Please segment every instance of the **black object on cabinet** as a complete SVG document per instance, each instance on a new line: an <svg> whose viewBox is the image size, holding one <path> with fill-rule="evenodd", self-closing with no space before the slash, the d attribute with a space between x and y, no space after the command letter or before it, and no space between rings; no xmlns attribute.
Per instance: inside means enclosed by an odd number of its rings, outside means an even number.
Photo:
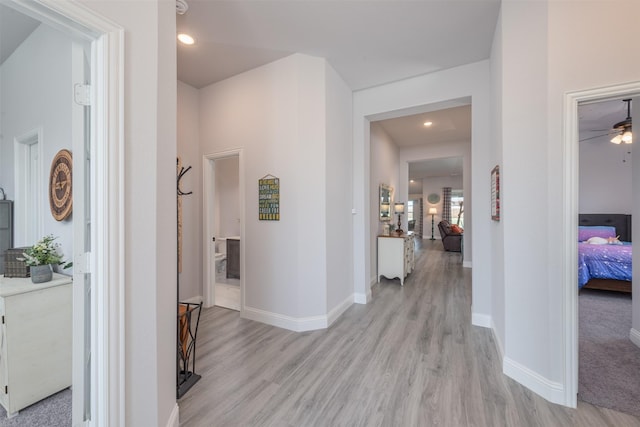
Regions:
<svg viewBox="0 0 640 427"><path fill-rule="evenodd" d="M6 250L13 247L13 202L8 200L0 200L0 274L4 274L4 254Z"/></svg>

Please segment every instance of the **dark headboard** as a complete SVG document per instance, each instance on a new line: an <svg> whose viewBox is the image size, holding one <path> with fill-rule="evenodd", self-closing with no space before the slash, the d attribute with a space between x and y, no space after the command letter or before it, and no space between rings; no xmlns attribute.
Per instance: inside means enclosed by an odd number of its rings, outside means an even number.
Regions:
<svg viewBox="0 0 640 427"><path fill-rule="evenodd" d="M631 242L631 220L632 216L625 214L579 214L579 226L612 226L616 228L616 233L620 236L620 240L623 241Z"/></svg>

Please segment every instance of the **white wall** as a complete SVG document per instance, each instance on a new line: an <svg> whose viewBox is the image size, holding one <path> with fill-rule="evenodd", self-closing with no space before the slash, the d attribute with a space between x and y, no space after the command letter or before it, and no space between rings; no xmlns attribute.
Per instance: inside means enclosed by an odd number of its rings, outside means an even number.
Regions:
<svg viewBox="0 0 640 427"><path fill-rule="evenodd" d="M610 46L618 46L632 40L640 40L640 28L635 17L640 16L640 2L624 0L616 0L609 2L596 2L584 4L549 2L549 28L550 36L554 42L549 45L549 91L556 100L565 92L628 82L638 82L640 78L640 57L636 55L621 56ZM562 145L556 143L562 134L562 102L549 103L550 131L548 138L550 169L555 172L559 169L557 163L561 158ZM634 327L637 331L640 326L640 298L633 299L633 311ZM559 188L549 194L550 206L560 200ZM581 52L599 52L599 61L593 61ZM554 310L552 323L561 315L561 307L551 306ZM635 207L640 194L639 189L634 185L633 194ZM549 251L549 257L558 256L561 249L555 248ZM639 211L634 209L634 225L638 225ZM594 25L599 25L598 35L588 29ZM559 179L557 173L552 173L551 180ZM559 366L554 366L554 374L558 370ZM617 60L616 67L609 66ZM558 283L554 281L550 283L552 287ZM551 275L555 274L557 270L551 270ZM633 261L639 261L636 254ZM638 282L634 280L636 291ZM559 301L554 295L551 299ZM637 152L632 155L637 159ZM623 15L617 12L624 10ZM632 114L637 115L637 109Z"/></svg>
<svg viewBox="0 0 640 427"><path fill-rule="evenodd" d="M536 208L547 199L548 188L552 181L544 141L548 139L547 47L547 8L545 2L527 2L525 8L511 1L502 5L502 76L502 105L503 159L500 172L501 221L505 237L503 266L505 285L505 373L521 381L526 380L518 377L524 370L518 369L521 365L537 373L549 372L550 352L540 351L550 345L549 336L553 334L549 311L548 264L555 262L548 259L546 250L540 250L547 245L551 237L547 235L549 218ZM523 245L524 235L527 243Z"/></svg>
<svg viewBox="0 0 640 427"><path fill-rule="evenodd" d="M72 38L46 25L40 25L13 53L0 67L0 80L2 97L0 99L0 117L3 132L0 138L0 187L3 187L9 200L15 200L16 204L22 202L15 199L14 178L14 139L38 129L42 129L42 154L40 176L40 183L42 191L40 200L42 213L41 222L42 236L52 234L57 237L66 261L70 261L73 255L72 224L72 216L61 222L55 220L50 212L48 194L51 162L58 151L63 148L72 151L71 115L72 109ZM16 230L14 234L14 246L32 246L36 241L27 241L25 236ZM22 217L15 220L21 223Z"/></svg>
<svg viewBox="0 0 640 427"><path fill-rule="evenodd" d="M153 0L141 2L128 2L125 8L121 2L88 0L81 3L123 27L125 31L124 85L124 136L125 142L124 163L125 246L124 271L125 288L124 303L126 326L124 357L125 361L125 421L127 426L166 426L172 412L176 410L175 387L176 331L176 199L175 195L176 131L176 92L175 3L168 0Z"/></svg>
<svg viewBox="0 0 640 427"><path fill-rule="evenodd" d="M180 274L180 301L203 295L202 285L203 281L202 252L203 237L202 202L202 158L199 145L199 95L198 90L178 80L177 87L177 150L183 167L192 167L192 169L184 175L181 181L181 189L185 192L193 191L193 194L182 197L182 270Z"/></svg>
<svg viewBox="0 0 640 427"><path fill-rule="evenodd" d="M202 154L212 154L240 148L243 152L245 192L245 260L247 267L244 279L245 316L289 328L310 329L319 327L327 313L327 252L334 249L346 255L349 247L340 248L328 247L327 239L336 237L326 231L334 218L343 219L350 215L350 206L337 204L338 213L329 213L328 204L334 200L329 192L337 184L326 177L329 170L341 177L346 176L344 158L328 158L345 151L327 143L328 134L342 136L347 125L342 118L327 118L327 96L342 110L348 110L346 86L336 84L337 76L328 72L323 59L296 54L201 89L200 119ZM257 217L257 180L268 174L280 177L280 221L259 221Z"/></svg>
<svg viewBox="0 0 640 427"><path fill-rule="evenodd" d="M357 212L354 224L354 278L356 289L356 297L370 298L371 251L375 251L375 243L371 238L371 206L370 202L371 194L367 189L370 184L370 119L380 119L383 115L417 108L427 105L471 98L472 102L472 127L470 191L465 190L465 198L470 198L474 211L466 220L473 231L466 239L473 255L474 267L472 273L473 291L473 309L474 319L489 318L491 310L491 291L490 252L486 248L490 244L489 203L489 173L491 169L489 127L490 110L489 87L489 61L484 61L355 92L354 97L354 165L353 169L354 195L354 206ZM401 193L408 195L407 182L400 181L398 186L406 188Z"/></svg>
<svg viewBox="0 0 640 427"><path fill-rule="evenodd" d="M504 242L503 221L492 221L490 225L491 241L491 251L493 255L491 259L491 301L492 311L490 319L485 319L493 326L494 335L500 356L504 356L505 326L505 291L503 263L504 259ZM490 63L491 69L491 95L492 99L491 128L492 142L489 163L501 167L502 163L503 140L502 133L502 64L503 60L502 53L502 19L500 13L493 40Z"/></svg>
<svg viewBox="0 0 640 427"><path fill-rule="evenodd" d="M239 203L240 199L239 188L239 157L232 157L215 160L215 191L214 212L214 231L216 236L225 237L240 235L240 207Z"/></svg>
<svg viewBox="0 0 640 427"><path fill-rule="evenodd" d="M632 145L623 144L617 145L610 143L610 137L603 137L579 143L579 213L619 213L630 214L632 210Z"/></svg>
<svg viewBox="0 0 640 427"><path fill-rule="evenodd" d="M330 65L325 64L326 83L326 197L327 271L327 311L337 310L339 312L345 309L353 303L352 241L351 237L353 228L351 208L352 192L351 177L352 155L352 91Z"/></svg>
<svg viewBox="0 0 640 427"><path fill-rule="evenodd" d="M633 21L640 13L640 3L629 1L595 2L502 2L501 27L501 88L497 93L501 94L502 161L504 249L503 257L505 306L505 372L550 400L562 403L564 389L563 294L562 267L563 248L556 244L556 236L565 232L557 227L558 206L563 205L563 103L566 92L637 81L640 74L640 58L636 55L623 55L611 48L640 38L640 28ZM530 230L533 225L544 233L527 232L527 245L522 245L523 230ZM640 310L639 301L634 301L634 319ZM546 214L541 214L539 206L546 206ZM598 52L598 61L593 60L592 52ZM524 270L536 273L523 275Z"/></svg>
<svg viewBox="0 0 640 427"><path fill-rule="evenodd" d="M399 184L399 173L400 149L392 139L378 123L372 121L371 125L370 164L370 184L368 189L370 204L369 208L370 214L370 236L373 246L370 254L370 283L377 283L377 241L376 236L382 234L385 222L380 221L379 187L382 183L392 187L391 204L391 219L389 223L394 231L397 227L397 215L393 215L393 202L400 201L397 191Z"/></svg>

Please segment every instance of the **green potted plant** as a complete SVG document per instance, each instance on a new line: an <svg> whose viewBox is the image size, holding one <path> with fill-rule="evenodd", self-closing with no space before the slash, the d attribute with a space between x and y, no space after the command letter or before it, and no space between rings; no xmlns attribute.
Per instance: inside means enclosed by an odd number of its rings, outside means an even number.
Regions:
<svg viewBox="0 0 640 427"><path fill-rule="evenodd" d="M31 279L33 283L43 283L52 280L52 265L57 265L63 263L62 255L59 249L60 245L54 242L56 238L52 235L47 235L37 242L36 244L29 248L23 253L25 262L30 268ZM62 268L68 268L71 264L67 264Z"/></svg>

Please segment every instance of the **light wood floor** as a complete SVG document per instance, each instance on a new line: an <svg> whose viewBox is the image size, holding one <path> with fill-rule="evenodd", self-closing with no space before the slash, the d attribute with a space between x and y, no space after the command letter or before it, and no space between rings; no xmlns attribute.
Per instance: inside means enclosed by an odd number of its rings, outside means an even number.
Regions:
<svg viewBox="0 0 640 427"><path fill-rule="evenodd" d="M401 288L398 280L384 280L373 288L374 300L368 305L353 305L329 330L295 333L240 318L237 312L215 307L203 311L198 339L196 372L204 376L180 401L180 426L185 427L208 426L296 426L493 426L640 426L640 419L628 415L579 402L577 410L568 409L548 402L503 375L491 331L470 325L471 270L462 268L459 254L443 252L441 242L424 240L417 252L417 267Z"/></svg>

